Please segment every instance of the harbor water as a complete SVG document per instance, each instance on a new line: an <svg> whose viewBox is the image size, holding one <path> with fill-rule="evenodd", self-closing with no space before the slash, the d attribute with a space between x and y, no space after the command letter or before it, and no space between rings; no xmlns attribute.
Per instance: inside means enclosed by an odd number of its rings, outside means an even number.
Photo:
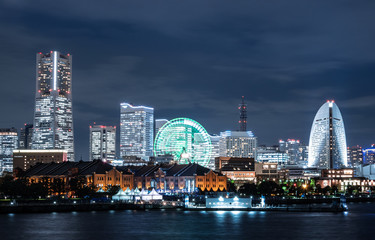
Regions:
<svg viewBox="0 0 375 240"><path fill-rule="evenodd" d="M192 211L158 210L141 211L137 210L54 213L26 214L0 214L0 232L2 240L12 239L16 240L25 239L52 239L57 240L62 239L66 240L79 239L101 240L110 239L375 239L373 232L373 226L375 222L375 203L348 203L349 211L341 213L293 212L217 211Z"/></svg>

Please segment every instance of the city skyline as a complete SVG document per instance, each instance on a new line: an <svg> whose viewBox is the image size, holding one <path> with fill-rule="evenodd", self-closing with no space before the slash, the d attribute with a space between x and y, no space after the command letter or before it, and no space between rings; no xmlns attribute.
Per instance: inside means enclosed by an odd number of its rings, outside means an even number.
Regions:
<svg viewBox="0 0 375 240"><path fill-rule="evenodd" d="M357 6L360 11L352 11L352 5L343 4L339 10L331 3L302 6L291 1L285 5L277 7L253 3L244 3L240 6L230 8L224 3L209 11L206 5L195 15L176 15L173 10L167 13L153 4L148 5L142 12L134 5L135 14L127 11L120 13L110 6L85 11L84 20L77 10L83 7L71 8L69 0L62 10L70 14L53 14L47 11L48 6L41 5L36 7L27 3L1 3L0 14L4 31L1 40L2 51L0 72L3 88L0 100L5 103L2 110L7 113L0 121L2 128L15 127L19 129L26 123L32 123L34 92L29 90L35 87L35 53L53 50L74 55L74 98L73 102L75 135L80 136L75 143L76 158L89 159L88 126L95 121L107 125L119 125L119 103L125 102L154 107L156 118L167 118L186 117L194 119L203 125L211 135L228 130L236 131L238 127L238 106L241 96L245 96L248 109L248 127L258 138L258 144L275 145L279 139L298 138L307 146L311 121L319 106L328 99L336 99L345 118L348 146L359 145L367 147L374 143L373 138L375 131L372 127L375 117L375 97L368 86L375 74L373 66L375 60L371 53L373 37L366 27L374 17L369 7ZM277 18L265 18L264 9L289 13ZM192 9L191 4L178 6L168 3L168 9ZM316 17L310 13L323 8L328 10ZM295 21L295 17L308 16L310 20ZM48 36L40 25L53 30ZM104 8L112 14L98 14ZM341 14L329 14L333 9ZM225 10L225 19L221 14Z"/></svg>
<svg viewBox="0 0 375 240"><path fill-rule="evenodd" d="M0 0L0 101L1 105L0 132L0 240L15 239L82 239L99 240L115 238L136 239L263 239L374 239L371 229L375 216L375 94L372 88L375 78L375 0L353 1L248 0L244 1L211 0L113 1L82 1Z"/></svg>

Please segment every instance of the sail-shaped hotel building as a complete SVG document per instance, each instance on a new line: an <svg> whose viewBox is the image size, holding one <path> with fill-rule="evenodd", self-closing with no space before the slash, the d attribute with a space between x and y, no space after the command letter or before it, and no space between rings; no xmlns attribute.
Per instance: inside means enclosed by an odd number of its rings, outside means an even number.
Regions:
<svg viewBox="0 0 375 240"><path fill-rule="evenodd" d="M316 115L313 122L310 135L309 147L308 166L311 167L316 167L322 169L336 169L348 166L347 161L347 148L345 131L343 119L340 110L333 100L327 102L321 106Z"/></svg>

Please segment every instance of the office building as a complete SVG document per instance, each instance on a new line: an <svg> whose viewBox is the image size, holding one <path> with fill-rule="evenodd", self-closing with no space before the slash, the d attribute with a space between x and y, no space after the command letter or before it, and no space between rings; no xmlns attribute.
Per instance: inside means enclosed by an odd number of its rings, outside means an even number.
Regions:
<svg viewBox="0 0 375 240"><path fill-rule="evenodd" d="M12 172L13 170L13 150L17 149L18 147L18 133L16 129L14 128L1 128L0 131L0 175L4 173L5 172Z"/></svg>
<svg viewBox="0 0 375 240"><path fill-rule="evenodd" d="M285 180L299 180L297 179L304 180L309 180L313 178L317 178L321 176L321 170L316 168L309 168L305 167L301 168L293 166L292 167L288 166L285 168L279 169L278 171L280 179Z"/></svg>
<svg viewBox="0 0 375 240"><path fill-rule="evenodd" d="M323 169L327 169L347 167L347 148L344 124L342 116L338 107L334 101L328 101L320 107L316 115L313 122L310 135L308 165L310 167L317 167Z"/></svg>
<svg viewBox="0 0 375 240"><path fill-rule="evenodd" d="M68 151L68 161L74 161L74 145L73 122L72 99L72 57L70 54L64 55L57 51L52 51L46 54L40 53L37 54L36 78L36 95L35 102L34 125L32 140L32 149L46 150L51 149L60 149Z"/></svg>
<svg viewBox="0 0 375 240"><path fill-rule="evenodd" d="M307 156L305 153L306 146L303 146L300 141L301 140L295 139L289 139L285 141L283 140L279 140L279 148L280 152L285 153L289 156L289 160L288 164L291 165L304 165L304 162L308 160L304 158Z"/></svg>
<svg viewBox="0 0 375 240"><path fill-rule="evenodd" d="M256 158L257 152L257 139L251 131L226 131L220 133L220 157L228 157L249 158Z"/></svg>
<svg viewBox="0 0 375 240"><path fill-rule="evenodd" d="M120 120L120 157L129 156L135 156L140 157L145 160L149 160L149 157L153 156L154 124L154 109L150 107L140 106L134 106L128 103L121 103Z"/></svg>
<svg viewBox="0 0 375 240"><path fill-rule="evenodd" d="M90 161L94 160L111 161L115 159L116 153L116 126L92 125L94 126L90 126L90 144L89 149L90 153L89 158Z"/></svg>
<svg viewBox="0 0 375 240"><path fill-rule="evenodd" d="M375 147L373 144L372 147L364 149L363 150L363 163L366 164L375 164Z"/></svg>
<svg viewBox="0 0 375 240"><path fill-rule="evenodd" d="M66 162L67 160L67 151L65 150L37 150L27 149L24 149L20 150L14 150L13 153L13 163L14 169L19 168L25 171L28 169L32 166L34 166L38 163L52 163L50 162L59 163Z"/></svg>
<svg viewBox="0 0 375 240"><path fill-rule="evenodd" d="M361 147L357 145L349 148L349 146L347 151L348 157L348 163L351 167L356 168L362 164L363 164L363 151L362 147Z"/></svg>
<svg viewBox="0 0 375 240"><path fill-rule="evenodd" d="M290 160L290 156L286 153L282 152L257 152L257 160L258 162L267 163L276 163L279 165L285 165L289 164Z"/></svg>
<svg viewBox="0 0 375 240"><path fill-rule="evenodd" d="M211 157L210 161L207 166L209 168L213 170L215 170L215 158L220 157L220 139L221 137L217 135L210 135L211 143L211 149L212 147L211 153Z"/></svg>
<svg viewBox="0 0 375 240"><path fill-rule="evenodd" d="M33 124L25 124L23 128L20 129L19 144L19 149L31 149L32 141Z"/></svg>
<svg viewBox="0 0 375 240"><path fill-rule="evenodd" d="M262 180L271 181L276 181L279 179L279 175L277 167L278 167L278 164L276 163L262 163L256 162L255 165L255 174L258 181L264 181Z"/></svg>
<svg viewBox="0 0 375 240"><path fill-rule="evenodd" d="M222 174L228 177L228 179L234 180L236 184L240 184L251 181L255 181L255 162L254 158L233 158L223 157L219 157L215 159L217 159L219 166L221 166L220 171Z"/></svg>

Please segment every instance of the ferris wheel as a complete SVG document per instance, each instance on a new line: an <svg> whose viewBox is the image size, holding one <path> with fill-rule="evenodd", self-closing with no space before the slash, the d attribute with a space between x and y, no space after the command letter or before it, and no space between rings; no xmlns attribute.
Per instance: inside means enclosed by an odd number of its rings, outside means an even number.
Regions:
<svg viewBox="0 0 375 240"><path fill-rule="evenodd" d="M189 118L177 118L167 122L157 133L154 144L154 152L155 156L172 155L175 161L181 164L192 163L197 163L203 166L207 166L211 157L211 141L210 136L201 124Z"/></svg>

